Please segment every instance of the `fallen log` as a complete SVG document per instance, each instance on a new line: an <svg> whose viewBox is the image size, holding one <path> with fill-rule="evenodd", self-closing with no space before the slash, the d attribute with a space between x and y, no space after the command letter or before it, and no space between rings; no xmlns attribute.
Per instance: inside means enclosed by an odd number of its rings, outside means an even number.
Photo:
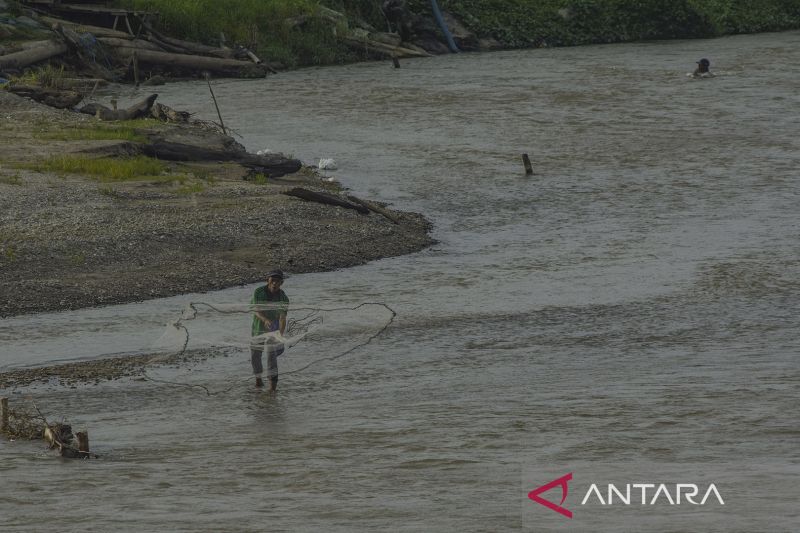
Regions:
<svg viewBox="0 0 800 533"><path fill-rule="evenodd" d="M423 51L413 49L402 46L396 46L373 40L364 36L347 36L342 38L342 42L353 48L365 49L369 51L378 53L393 57L403 58L406 57L429 57L432 55Z"/></svg>
<svg viewBox="0 0 800 533"><path fill-rule="evenodd" d="M347 195L346 198L352 202L361 205L374 212L381 215L389 220L395 224L400 224L399 219L384 208L372 202L367 201L359 198L352 195Z"/></svg>
<svg viewBox="0 0 800 533"><path fill-rule="evenodd" d="M224 59L194 55L189 55L147 50L135 50L140 63L181 68L197 71L207 71L212 73L232 75L247 77L262 77L266 75L267 69L263 64L255 64L251 62L232 59ZM130 48L115 48L111 51L119 58L126 62L131 60L134 50Z"/></svg>
<svg viewBox="0 0 800 533"><path fill-rule="evenodd" d="M97 41L109 47L118 47L131 48L143 50L164 51L163 49L156 44L146 40L140 39L124 39L109 37L98 37Z"/></svg>
<svg viewBox="0 0 800 533"><path fill-rule="evenodd" d="M288 191L284 191L282 194L299 198L304 200L351 209L363 214L369 214L370 209L362 205L349 202L344 200L337 196L330 194L312 191L301 187L295 187Z"/></svg>
<svg viewBox="0 0 800 533"><path fill-rule="evenodd" d="M150 143L136 143L128 142L88 149L87 153L98 154L106 156L128 157L138 155L144 155L165 161L220 162L235 162L257 173L265 174L271 177L278 177L296 172L302 167L302 163L296 159L291 159L279 154L268 154L262 155L250 154L243 150L213 148L208 145L195 145L169 141L151 135Z"/></svg>
<svg viewBox="0 0 800 533"><path fill-rule="evenodd" d="M5 69L19 69L66 53L69 49L65 43L60 43L48 41L47 44L18 52L7 54L0 57L0 70Z"/></svg>
<svg viewBox="0 0 800 533"><path fill-rule="evenodd" d="M158 139L154 139L151 143L139 146L136 150L141 154L163 160L180 161L233 161L273 177L278 177L298 171L302 165L299 160L287 158L280 154L272 154L258 155L236 150L216 150L203 146L197 146Z"/></svg>
<svg viewBox="0 0 800 533"><path fill-rule="evenodd" d="M68 27L79 34L90 33L97 37L108 37L124 39L133 39L133 36L125 32L106 28L83 24L76 23L65 20L47 16L40 16L39 19L43 22L52 26L56 24Z"/></svg>
<svg viewBox="0 0 800 533"><path fill-rule="evenodd" d="M62 109L71 108L79 104L83 99L83 95L79 92L67 90L63 90L30 85L10 85L7 90L19 96L30 98L36 101L55 108Z"/></svg>
<svg viewBox="0 0 800 533"><path fill-rule="evenodd" d="M149 115L152 107L158 96L157 94L152 94L143 100L126 109L118 110L113 110L99 104L93 103L88 104L80 109L79 112L96 116L102 120L112 121L119 120L128 120L138 118Z"/></svg>
<svg viewBox="0 0 800 533"><path fill-rule="evenodd" d="M143 26L149 34L148 39L158 41L160 45L167 45L185 51L184 53L199 55L209 55L220 58L227 59L232 59L234 56L234 50L227 48L219 48L206 45L199 43L169 37L157 31L148 24L143 22Z"/></svg>

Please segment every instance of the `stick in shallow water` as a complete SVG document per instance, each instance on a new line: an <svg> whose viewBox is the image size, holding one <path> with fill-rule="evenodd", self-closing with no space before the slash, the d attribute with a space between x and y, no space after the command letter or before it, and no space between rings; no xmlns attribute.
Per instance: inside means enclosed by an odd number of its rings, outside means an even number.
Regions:
<svg viewBox="0 0 800 533"><path fill-rule="evenodd" d="M215 106L223 133L225 135L227 135L223 120L212 88L210 84L210 77L208 73L205 73L205 77Z"/></svg>

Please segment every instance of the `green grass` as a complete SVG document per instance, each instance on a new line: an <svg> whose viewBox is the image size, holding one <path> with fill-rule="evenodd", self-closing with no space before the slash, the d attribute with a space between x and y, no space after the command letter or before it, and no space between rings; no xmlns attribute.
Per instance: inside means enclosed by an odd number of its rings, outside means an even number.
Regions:
<svg viewBox="0 0 800 533"><path fill-rule="evenodd" d="M47 140L64 140L68 141L77 140L123 140L133 142L146 142L148 138L132 127L124 126L111 126L99 125L92 127L84 127L73 129L63 129L56 131L44 131L35 133L34 137L38 139Z"/></svg>
<svg viewBox="0 0 800 533"><path fill-rule="evenodd" d="M339 42L334 32L334 25L319 14L318 5L327 5L337 10L343 4L351 7L353 16L366 17L381 23L385 27L377 1L341 2L320 2L312 0L174 0L116 0L117 5L143 10L147 9L159 12L159 28L168 34L181 38L218 46L220 33L224 33L228 46L236 43L246 46L257 53L263 60L282 63L289 66L341 63L361 59L358 55ZM300 27L286 22L303 18L304 22Z"/></svg>
<svg viewBox="0 0 800 533"><path fill-rule="evenodd" d="M61 80L65 77L64 68L63 66L56 67L49 64L47 65L26 71L23 75L16 77L12 77L11 82L16 84L29 85L36 85L48 88L59 88Z"/></svg>
<svg viewBox="0 0 800 533"><path fill-rule="evenodd" d="M60 174L78 174L85 175L102 182L135 181L162 181L175 178L163 175L170 169L166 164L158 160L143 156L127 158L92 158L84 156L67 155L52 157L38 163L23 165L27 168L41 172L54 172Z"/></svg>
<svg viewBox="0 0 800 533"><path fill-rule="evenodd" d="M175 189L175 193L185 195L189 195L199 193L204 191L206 187L200 183L186 183Z"/></svg>
<svg viewBox="0 0 800 533"><path fill-rule="evenodd" d="M9 176L0 176L0 183L11 185L15 185L19 186L23 185L22 178L17 174Z"/></svg>

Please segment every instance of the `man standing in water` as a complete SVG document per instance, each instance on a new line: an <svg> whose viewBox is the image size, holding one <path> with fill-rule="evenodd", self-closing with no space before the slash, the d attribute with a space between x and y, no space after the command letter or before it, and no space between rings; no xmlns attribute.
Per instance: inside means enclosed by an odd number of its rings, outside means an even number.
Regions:
<svg viewBox="0 0 800 533"><path fill-rule="evenodd" d="M267 274L266 285L256 288L250 304L270 306L255 310L252 325L252 336L256 337L265 333L278 331L282 337L285 331L289 300L285 293L281 289L285 277L281 270L273 270ZM264 387L262 376L263 371L262 356L265 349L267 353L267 376L270 381L270 391L274 392L277 387L278 378L277 357L284 352L284 344L275 344L269 343L265 345L254 341L251 347L251 360L254 373L256 377L256 387Z"/></svg>

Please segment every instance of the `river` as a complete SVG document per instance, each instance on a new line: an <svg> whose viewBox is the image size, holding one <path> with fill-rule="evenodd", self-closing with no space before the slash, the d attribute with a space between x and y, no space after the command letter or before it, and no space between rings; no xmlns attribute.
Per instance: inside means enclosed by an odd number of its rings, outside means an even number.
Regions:
<svg viewBox="0 0 800 533"><path fill-rule="evenodd" d="M64 462L34 444L0 442L0 514L4 530L161 531L547 531L789 531L797 529L800 365L800 234L798 226L800 31L724 38L455 55L403 61L400 70L385 62L299 70L254 81L213 81L223 118L249 149L284 151L308 163L334 157L340 170L329 172L357 194L423 213L432 221L437 244L425 251L340 271L289 276L284 289L293 301L330 308L382 301L398 313L394 323L371 344L281 379L278 396L255 392L248 378L248 354L216 357L188 369L155 372L227 392L210 396L198 389L130 379L74 389L43 384L30 390L44 411L88 429L98 460ZM254 286L77 312L18 317L0 321L0 369L144 350L189 300L229 303L247 301ZM581 507L586 480L606 481L613 470L615 482L676 482L716 484L726 505ZM160 102L214 120L216 116L204 83L177 83L158 88ZM571 521L528 499L528 490L574 471ZM285 369L344 351L367 334L361 330L352 339L343 333L292 348L281 363ZM715 79L692 79L686 76L700 57L710 57ZM217 328L247 330L247 317L218 317ZM520 154L529 153L536 174L525 177ZM558 488L546 498L559 504Z"/></svg>

